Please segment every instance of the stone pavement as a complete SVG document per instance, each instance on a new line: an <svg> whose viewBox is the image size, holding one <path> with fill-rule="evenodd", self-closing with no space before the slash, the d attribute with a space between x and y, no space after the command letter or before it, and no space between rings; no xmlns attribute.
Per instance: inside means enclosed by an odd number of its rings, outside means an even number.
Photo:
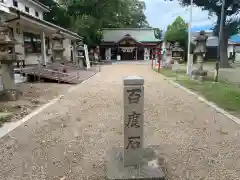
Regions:
<svg viewBox="0 0 240 180"><path fill-rule="evenodd" d="M0 140L0 180L100 180L105 178L104 165L107 150L113 147L123 146L123 92L122 77L129 75L139 75L145 79L145 140L145 145L160 145L163 153L167 160L169 180L211 180L235 180L240 179L240 126L215 111L192 96L168 83L164 77L150 70L150 65L118 64L109 66L103 66L101 72L85 83L78 85L74 92L69 93L55 104L20 126Z"/></svg>

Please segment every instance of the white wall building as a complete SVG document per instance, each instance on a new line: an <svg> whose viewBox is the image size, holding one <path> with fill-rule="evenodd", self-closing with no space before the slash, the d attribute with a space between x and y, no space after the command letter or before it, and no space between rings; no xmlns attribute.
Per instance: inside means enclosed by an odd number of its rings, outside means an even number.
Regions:
<svg viewBox="0 0 240 180"><path fill-rule="evenodd" d="M70 31L48 22L43 19L43 14L50 11L49 7L46 6L36 0L0 0L0 17L10 24L9 25L12 29L13 35L19 44L16 45L16 52L21 54L24 59L26 65L33 64L37 64L39 59L43 64L45 64L50 61L52 44L51 39L51 35L60 29L61 34L63 34L66 39L64 41L64 49L65 47L64 55L67 60L75 60L76 54L75 48L76 42L83 39L82 37L78 36L78 34Z"/></svg>

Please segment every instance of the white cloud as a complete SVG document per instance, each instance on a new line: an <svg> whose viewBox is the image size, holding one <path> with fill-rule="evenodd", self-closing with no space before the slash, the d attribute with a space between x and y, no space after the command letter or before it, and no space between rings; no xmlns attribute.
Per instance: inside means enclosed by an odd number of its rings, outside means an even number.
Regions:
<svg viewBox="0 0 240 180"><path fill-rule="evenodd" d="M166 30L167 26L173 22L177 16L181 16L187 23L189 20L189 8L187 7L182 7L177 0L170 1L168 0L144 0L146 4L146 9L145 13L149 22L151 26L156 27L158 27L164 30ZM213 25L216 21L216 17L212 17L210 18L208 17L208 13L207 11L203 11L199 8L197 7L193 7L192 26L200 26Z"/></svg>

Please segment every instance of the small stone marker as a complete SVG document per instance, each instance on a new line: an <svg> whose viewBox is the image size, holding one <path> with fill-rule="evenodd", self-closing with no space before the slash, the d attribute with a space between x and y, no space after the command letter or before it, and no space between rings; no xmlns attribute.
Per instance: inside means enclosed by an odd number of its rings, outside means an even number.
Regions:
<svg viewBox="0 0 240 180"><path fill-rule="evenodd" d="M143 135L144 123L144 79L140 77L136 76L130 76L123 79L124 86L124 98L123 96L124 104L124 148L116 148L111 150L110 153L107 153L106 175L106 179L111 180L165 180L165 176L163 167L165 162L164 158L160 158L157 152L160 149L155 147L154 145L154 149L148 147L144 149L143 143L144 133Z"/></svg>

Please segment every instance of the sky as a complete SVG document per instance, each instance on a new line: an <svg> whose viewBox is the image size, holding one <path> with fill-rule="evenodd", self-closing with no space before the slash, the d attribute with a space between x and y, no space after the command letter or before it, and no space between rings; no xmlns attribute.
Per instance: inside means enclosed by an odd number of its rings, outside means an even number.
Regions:
<svg viewBox="0 0 240 180"><path fill-rule="evenodd" d="M172 23L175 20L177 16L181 16L188 24L189 20L189 8L180 6L178 0L168 1L170 0L164 1L166 0L144 0L146 4L146 9L145 13L148 21L151 26L157 28L157 27L161 29L166 30L168 25ZM216 21L216 17L212 17L209 19L207 11L203 11L199 8L194 6L193 11L193 16L192 27L212 27Z"/></svg>

